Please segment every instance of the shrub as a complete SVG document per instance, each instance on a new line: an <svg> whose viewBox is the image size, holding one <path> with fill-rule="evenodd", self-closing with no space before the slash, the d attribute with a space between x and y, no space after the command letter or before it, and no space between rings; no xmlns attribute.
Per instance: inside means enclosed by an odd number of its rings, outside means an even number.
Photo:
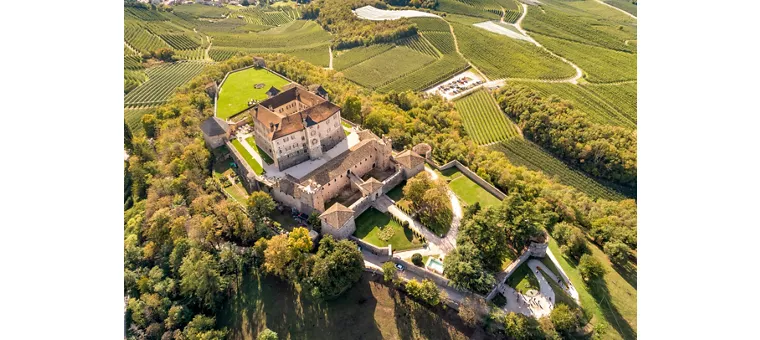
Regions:
<svg viewBox="0 0 760 340"><path fill-rule="evenodd" d="M628 258L628 254L630 249L627 245L621 242L617 241L612 241L614 242L609 242L604 245L604 253L614 262L618 264L622 264L626 262Z"/></svg>
<svg viewBox="0 0 760 340"><path fill-rule="evenodd" d="M606 269L602 265L600 261L594 257L588 254L583 254L585 255L581 256L578 268L581 275L585 281L592 281L597 279L601 277L606 273Z"/></svg>
<svg viewBox="0 0 760 340"><path fill-rule="evenodd" d="M422 255L419 253L414 253L412 256L412 261L416 266L423 267L424 265L422 258Z"/></svg>
<svg viewBox="0 0 760 340"><path fill-rule="evenodd" d="M407 282L406 289L408 293L412 296L425 302L432 306L435 306L439 304L441 300L441 293L438 289L436 285L431 280L425 279L421 282L412 279L411 281Z"/></svg>
<svg viewBox="0 0 760 340"><path fill-rule="evenodd" d="M564 335L568 335L576 331L581 325L581 318L579 311L572 309L563 303L559 303L550 314L550 319L555 329Z"/></svg>

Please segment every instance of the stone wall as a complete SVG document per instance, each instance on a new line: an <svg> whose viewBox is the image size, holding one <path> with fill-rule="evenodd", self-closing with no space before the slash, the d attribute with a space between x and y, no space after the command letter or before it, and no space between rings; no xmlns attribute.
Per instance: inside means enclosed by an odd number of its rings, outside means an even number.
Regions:
<svg viewBox="0 0 760 340"><path fill-rule="evenodd" d="M391 246L385 247L378 247L371 244L353 236L348 236L348 239L356 243L364 249L378 256L385 257L384 262L389 256L389 247Z"/></svg>
<svg viewBox="0 0 760 340"><path fill-rule="evenodd" d="M472 180L477 183L486 190L501 200L505 198L507 195L480 177L468 168L456 160L452 161L441 166L439 166L431 160L427 159L426 160L427 163L436 169L440 171L448 169L455 167L460 171L466 176Z"/></svg>
<svg viewBox="0 0 760 340"><path fill-rule="evenodd" d="M326 233L331 235L337 239L344 239L350 237L354 233L356 229L355 222L354 218L350 218L344 225L337 229L334 228L329 225L322 218L322 233Z"/></svg>
<svg viewBox="0 0 760 340"><path fill-rule="evenodd" d="M236 171L246 189L251 192L258 190L258 184L256 180L256 176L254 171L241 155L240 155L235 147L227 140L225 143L233 159L237 165Z"/></svg>
<svg viewBox="0 0 760 340"><path fill-rule="evenodd" d="M420 276L431 280L437 284L443 286L449 286L449 280L444 277L429 271L425 270L424 268L418 267L412 263L405 261L395 255L391 260L395 263L403 265L405 269Z"/></svg>
<svg viewBox="0 0 760 340"><path fill-rule="evenodd" d="M504 286L506 281L512 274L523 262L527 261L531 254L529 251L526 251L506 268L504 271L506 274L491 292L486 296L486 300L490 301L490 300L494 298L498 292L503 292L505 288Z"/></svg>
<svg viewBox="0 0 760 340"><path fill-rule="evenodd" d="M299 154L291 154L290 157L284 156L286 157L280 157L277 161L278 169L283 170L306 161L310 158L308 153L303 153Z"/></svg>
<svg viewBox="0 0 760 340"><path fill-rule="evenodd" d="M405 179L404 176L403 172L401 170L397 170L395 173L382 182L383 184L382 193L385 194L397 186Z"/></svg>
<svg viewBox="0 0 760 340"><path fill-rule="evenodd" d="M357 218L368 209L368 208L372 206L373 200L370 199L370 197L362 197L351 205L351 206L348 207L354 211L354 218Z"/></svg>

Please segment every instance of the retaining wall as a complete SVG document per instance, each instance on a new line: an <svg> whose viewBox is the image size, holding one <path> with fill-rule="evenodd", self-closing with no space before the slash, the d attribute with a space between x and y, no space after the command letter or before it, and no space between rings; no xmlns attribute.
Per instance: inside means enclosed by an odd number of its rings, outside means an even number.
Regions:
<svg viewBox="0 0 760 340"><path fill-rule="evenodd" d="M237 164L236 171L241 179L241 181L247 190L251 192L258 190L258 183L256 180L256 174L250 166L231 143L230 141L226 141L225 144L230 152L236 164Z"/></svg>
<svg viewBox="0 0 760 340"><path fill-rule="evenodd" d="M394 188L401 183L404 179L403 172L399 170L396 170L398 171L382 182L383 184L382 193L385 194Z"/></svg>
<svg viewBox="0 0 760 340"><path fill-rule="evenodd" d="M477 175L467 167L461 164L458 160L454 160L440 166L431 160L426 158L427 163L436 169L440 171L449 169L455 167L467 177L477 183L487 191L495 196L501 200L503 200L507 195Z"/></svg>
<svg viewBox="0 0 760 340"><path fill-rule="evenodd" d="M389 252L388 248L391 246L385 247L378 247L371 244L351 235L347 238L356 243L363 248L378 256L385 257L389 257Z"/></svg>
<svg viewBox="0 0 760 340"><path fill-rule="evenodd" d="M361 198L348 207L354 211L354 218L357 218L369 208L374 202L368 197L370 196L366 196Z"/></svg>
<svg viewBox="0 0 760 340"><path fill-rule="evenodd" d="M403 265L405 269L418 275L431 280L437 284L441 286L449 286L449 280L444 277L429 271L425 270L424 268L418 267L412 263L406 261L396 256L395 256L390 259L395 263Z"/></svg>

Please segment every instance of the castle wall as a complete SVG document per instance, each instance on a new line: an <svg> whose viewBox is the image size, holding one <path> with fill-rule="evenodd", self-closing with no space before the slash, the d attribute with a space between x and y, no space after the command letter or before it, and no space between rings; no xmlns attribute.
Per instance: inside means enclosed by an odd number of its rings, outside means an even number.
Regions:
<svg viewBox="0 0 760 340"><path fill-rule="evenodd" d="M354 218L350 218L344 225L337 229L333 228L322 219L322 230L321 228L322 233L326 233L331 235L337 239L343 239L347 238L354 233L356 229L355 222Z"/></svg>

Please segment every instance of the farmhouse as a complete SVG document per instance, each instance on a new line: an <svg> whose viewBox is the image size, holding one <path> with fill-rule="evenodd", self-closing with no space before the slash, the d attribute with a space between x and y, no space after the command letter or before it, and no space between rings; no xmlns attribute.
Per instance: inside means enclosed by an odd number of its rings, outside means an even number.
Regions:
<svg viewBox="0 0 760 340"><path fill-rule="evenodd" d="M246 113L251 115L254 125L254 136L256 144L273 159L278 169L283 170L308 160L318 159L325 152L346 138L341 125L340 108L322 97L297 84L293 84L247 110Z"/></svg>

